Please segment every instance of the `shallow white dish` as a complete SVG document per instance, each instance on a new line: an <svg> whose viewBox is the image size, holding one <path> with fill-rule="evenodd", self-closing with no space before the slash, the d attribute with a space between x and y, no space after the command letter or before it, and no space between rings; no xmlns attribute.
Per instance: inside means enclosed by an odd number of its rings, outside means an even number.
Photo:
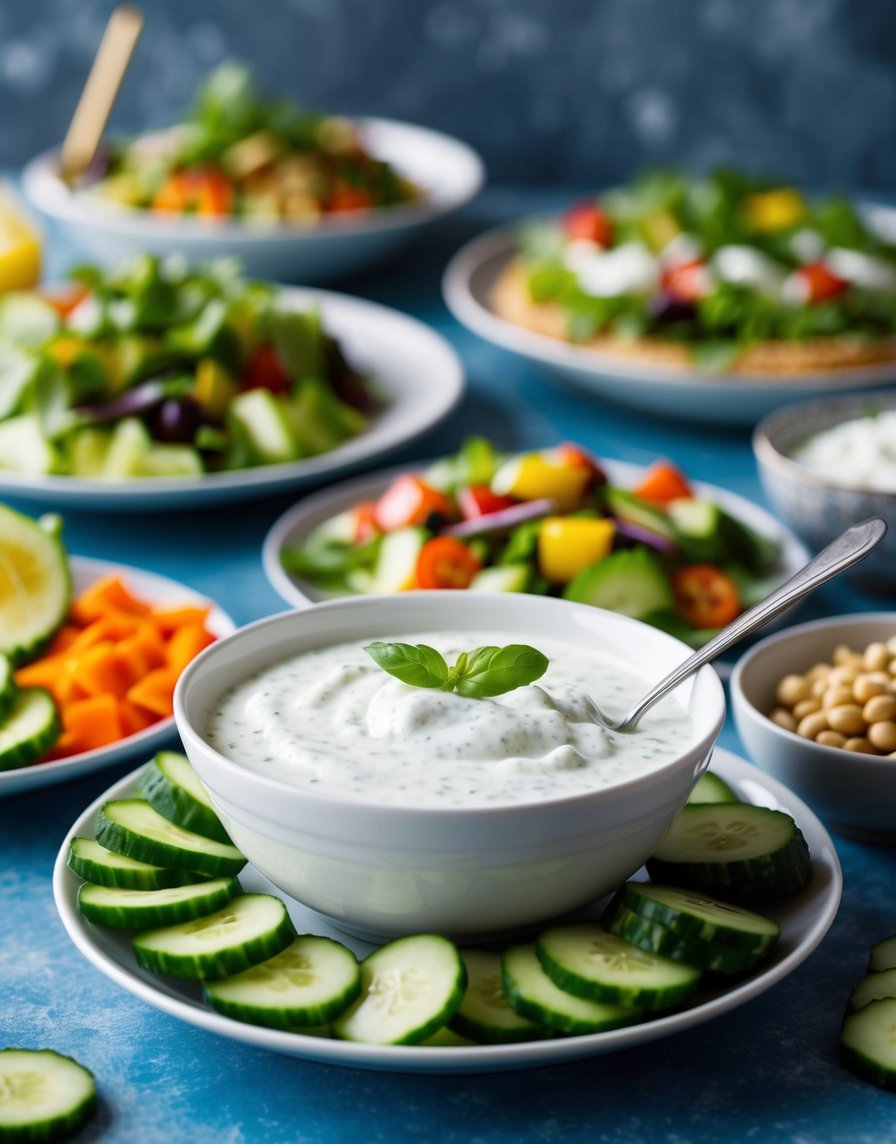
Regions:
<svg viewBox="0 0 896 1144"><path fill-rule="evenodd" d="M375 499L398 474L409 469L405 466L368 475L306 497L286 511L274 524L265 538L262 554L264 570L269 581L280 596L293 607L302 607L331 598L333 594L289 573L283 567L280 559L283 548L302 543L314 528L330 517L362 501ZM780 576L782 581L797 571L809 558L809 552L800 540L770 514L748 500L714 485L694 481L693 486L698 495L713 501L764 535L777 539L781 543ZM626 462L610 461L601 458L600 463L611 481L625 487L634 486L645 471L640 467Z"/></svg>
<svg viewBox="0 0 896 1144"><path fill-rule="evenodd" d="M83 192L74 192L59 178L57 148L34 157L23 170L23 190L33 205L56 222L70 240L91 257L107 263L141 252L182 253L193 259L227 256L239 257L248 275L309 284L359 271L388 256L438 218L463 206L479 192L484 180L484 167L477 153L460 140L423 127L385 119L368 118L357 121L365 142L373 154L387 161L424 191L424 198L416 203L326 218L312 226L255 223L236 219L173 218L104 202Z"/></svg>
<svg viewBox="0 0 896 1144"><path fill-rule="evenodd" d="M137 966L127 937L122 932L93 926L82 918L77 909L78 877L66 867L71 837L92 836L96 814L104 801L133 795L140 770L114 784L80 815L63 842L53 872L54 897L64 928L83 955L119 986L169 1015L236 1041L319 1062L377 1070L423 1073L474 1073L546 1066L631 1048L698 1025L730 1011L769 989L803 962L823 938L837 913L842 887L841 869L832 841L814 814L787 788L729 752L717 749L710 765L745 800L789 812L800 825L813 855L813 880L798 898L772 911L782 927L781 940L770 960L753 975L725 990L702 994L687 1008L622 1029L581 1036L509 1045L460 1047L379 1046L332 1040L245 1024L217 1014L202 1003L199 985L148 973ZM332 928L312 911L287 898L290 913L299 931L335 936L362 956L373 948ZM239 876L245 891L275 892L269 883L249 865Z"/></svg>
<svg viewBox="0 0 896 1144"><path fill-rule="evenodd" d="M125 760L135 755L150 756L175 737L176 731L173 715L115 744L61 759L12 770L0 772L0 797L19 793L70 780ZM75 595L105 575L120 575L136 595L153 603L166 604L184 603L211 606L208 622L209 629L220 638L236 629L232 619L212 601L177 581L137 568L79 556L70 556L69 561Z"/></svg>
<svg viewBox="0 0 896 1144"><path fill-rule="evenodd" d="M284 288L284 300L299 307L319 305L327 331L337 337L353 365L371 379L385 404L363 432L328 452L305 460L184 478L149 478L112 483L75 477L20 474L0 471L0 494L53 505L57 509L68 507L123 511L179 509L258 497L317 484L368 463L415 439L447 416L463 394L464 374L459 358L445 339L422 323L402 313L359 298L326 291Z"/></svg>
<svg viewBox="0 0 896 1144"><path fill-rule="evenodd" d="M488 231L462 247L449 262L443 278L443 297L457 320L481 337L540 366L564 380L595 395L644 410L657 417L666 416L704 422L749 425L789 401L890 384L896 377L896 362L775 379L683 369L638 362L569 343L525 329L494 314L488 302L496 279L514 255L516 225ZM875 220L892 227L896 224L896 211L875 207Z"/></svg>

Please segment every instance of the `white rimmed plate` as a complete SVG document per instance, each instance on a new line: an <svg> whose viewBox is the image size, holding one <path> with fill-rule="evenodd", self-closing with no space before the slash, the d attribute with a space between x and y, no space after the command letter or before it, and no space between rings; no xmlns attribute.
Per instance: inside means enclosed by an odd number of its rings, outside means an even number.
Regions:
<svg viewBox="0 0 896 1144"><path fill-rule="evenodd" d="M0 796L12 795L73 779L138 755L149 757L176 736L174 718L169 717L112 745L44 763L39 763L23 768L0 772ZM75 595L100 578L109 575L120 575L128 587L140 598L155 604L196 604L209 607L208 627L218 638L229 634L236 628L231 618L212 601L181 583L139 568L78 556L70 556L69 561Z"/></svg>
<svg viewBox="0 0 896 1144"><path fill-rule="evenodd" d="M734 1009L769 989L801 964L824 937L836 914L842 890L842 874L833 843L814 813L787 788L739 758L719 748L713 756L712 767L746 801L786 811L794 817L805 835L813 858L813 878L806 890L794 899L770 911L781 925L781 939L770 958L749 977L723 989L703 992L685 1008L621 1029L588 1035L509 1045L458 1047L381 1046L339 1041L245 1024L217 1014L202 1002L199 984L151 974L137 966L126 934L90 924L77 911L77 893L80 880L67 866L70 839L75 836L92 836L98 810L107 799L133 796L140 770L121 780L105 792L79 816L62 845L55 865L53 883L56 904L65 930L85 957L119 986L169 1015L236 1041L319 1062L379 1070L424 1073L471 1073L547 1066L634 1047L695 1026ZM319 915L290 899L285 899L298 931L334 936L363 957L372 947L331 928ZM249 865L239 876L245 891L273 892L284 897Z"/></svg>
<svg viewBox="0 0 896 1144"><path fill-rule="evenodd" d="M326 453L299 461L187 477L134 479L113 483L76 477L0 472L0 494L53 505L54 509L75 508L125 511L178 509L258 497L319 483L376 460L419 436L447 416L463 394L464 374L459 358L445 339L421 322L395 310L361 299L327 291L286 287L282 291L285 302L299 307L320 306L325 329L337 338L353 366L370 379L383 400L383 406L363 432Z"/></svg>
<svg viewBox="0 0 896 1144"><path fill-rule="evenodd" d="M467 243L451 259L442 278L445 302L457 320L476 334L592 394L643 410L656 417L684 418L690 421L750 425L788 401L886 385L896 380L896 361L866 366L777 378L717 373L640 362L565 342L527 329L498 316L488 302L496 280L514 256L517 225L493 229ZM873 207L873 217L881 229L896 229L896 209Z"/></svg>
<svg viewBox="0 0 896 1144"><path fill-rule="evenodd" d="M265 574L277 593L292 607L302 607L333 597L329 593L288 572L282 567L281 554L284 548L302 543L314 528L338 513L360 502L376 499L398 474L410 470L404 467L368 475L306 497L286 511L274 524L265 538L262 555ZM782 582L807 562L810 554L801 541L770 514L748 500L717 486L693 481L694 491L701 497L714 502L760 533L779 542L782 551L778 567ZM635 486L645 470L627 462L608 461L601 457L600 462L612 483L625 487Z"/></svg>
<svg viewBox="0 0 896 1144"><path fill-rule="evenodd" d="M59 177L57 148L34 157L23 170L23 190L33 205L56 222L75 246L104 263L142 252L182 253L193 259L227 256L239 257L248 275L310 284L359 271L388 256L437 219L462 207L478 193L484 181L484 165L474 150L456 138L423 127L386 119L371 118L356 120L368 149L390 164L424 191L421 199L409 204L330 216L307 226L246 220L164 216L104 201L88 192L71 190Z"/></svg>

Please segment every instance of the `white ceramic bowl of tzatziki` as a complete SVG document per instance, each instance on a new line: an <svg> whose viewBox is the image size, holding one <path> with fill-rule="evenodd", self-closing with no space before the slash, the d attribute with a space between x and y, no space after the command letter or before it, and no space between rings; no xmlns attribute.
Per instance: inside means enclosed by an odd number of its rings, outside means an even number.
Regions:
<svg viewBox="0 0 896 1144"><path fill-rule="evenodd" d="M607 733L596 722L593 705L618 716L689 653L685 645L656 629L615 613L559 600L514 594L501 597L444 591L342 599L261 620L216 643L186 668L175 694L175 716L185 749L236 845L278 888L352 932L381 936L434 930L457 936L485 935L538 924L597 900L635 872L652 852L703 770L724 718L724 695L717 675L706 667L648 713L634 733ZM473 649L528 645L548 657L547 669L535 681L491 697L404 682L379 666L364 648L373 642L432 647L450 668ZM461 690L513 683L516 665L505 672L479 674ZM427 652L423 672L431 685L439 670Z"/></svg>
<svg viewBox="0 0 896 1144"><path fill-rule="evenodd" d="M820 549L850 525L872 517L882 517L888 525L887 535L850 575L859 588L891 596L896 590L896 392L868 392L803 402L780 409L759 422L753 434L753 448L763 489L780 515L811 548Z"/></svg>

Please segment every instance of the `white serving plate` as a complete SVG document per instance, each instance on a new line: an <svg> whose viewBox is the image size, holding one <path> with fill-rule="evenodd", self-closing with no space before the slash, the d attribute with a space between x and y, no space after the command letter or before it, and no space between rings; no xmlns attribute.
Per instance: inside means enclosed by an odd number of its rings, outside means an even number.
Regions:
<svg viewBox="0 0 896 1144"><path fill-rule="evenodd" d="M463 246L450 261L443 276L443 294L448 307L459 322L480 336L542 368L558 378L596 396L640 409L654 416L733 425L752 425L768 413L789 401L887 385L896 379L896 361L853 368L777 378L719 373L638 362L536 333L497 316L488 303L496 280L514 256L516 225L492 229ZM896 208L870 207L875 222L881 229L896 230Z"/></svg>
<svg viewBox="0 0 896 1144"><path fill-rule="evenodd" d="M319 306L326 330L337 338L354 367L369 378L382 397L384 406L363 432L322 455L297 461L191 477L134 479L115 483L74 477L0 472L0 495L51 504L56 509L72 508L107 511L174 510L259 497L318 484L373 461L416 438L447 416L463 394L464 374L460 360L447 341L424 324L404 314L369 301L327 291L287 287L282 289L286 301L298 307Z"/></svg>
<svg viewBox="0 0 896 1144"><path fill-rule="evenodd" d="M283 548L302 543L314 528L338 513L362 501L376 499L400 473L409 469L404 467L368 475L306 497L286 511L274 524L265 538L262 555L265 574L277 593L292 607L302 607L331 598L333 594L289 573L283 567L280 559ZM750 501L715 485L692 481L692 486L700 497L711 500L762 534L778 541L781 546L780 581L787 579L809 560L809 552L801 541L770 514ZM644 468L626 462L610 461L600 458L600 463L612 483L632 488L644 473ZM419 468L427 467L424 461Z"/></svg>
<svg viewBox="0 0 896 1144"><path fill-rule="evenodd" d="M433 130L388 119L367 118L356 121L369 151L389 163L423 190L424 197L415 203L329 217L311 225L267 224L245 220L165 217L140 209L116 205L70 189L59 176L58 148L42 153L30 161L23 170L22 188L32 205L54 220L69 240L89 256L103 262L113 262L139 252L182 253L194 260L225 256L238 256L247 275L311 284L362 270L391 254L435 220L462 207L478 193L484 181L484 167L477 153L459 140Z"/></svg>
<svg viewBox="0 0 896 1144"><path fill-rule="evenodd" d="M136 756L149 757L168 743L177 735L173 715L115 744L60 759L7 771L0 771L0 797L16 794L70 780ZM236 628L232 619L212 601L177 581L137 568L79 556L69 556L74 591L75 595L103 576L120 575L128 587L139 597L155 604L195 604L212 607L207 622L210 629L218 638L229 634Z"/></svg>
<svg viewBox="0 0 896 1144"><path fill-rule="evenodd" d="M635 1047L701 1024L734 1009L762 993L796 969L822 940L837 912L842 889L842 875L833 842L811 810L784 786L729 752L717 748L711 766L746 801L786 811L798 821L813 856L813 879L803 894L771 911L781 926L781 940L769 960L752 975L724 989L702 993L686 1007L625 1028L600 1033L516 1044L464 1047L379 1046L328 1039L242 1023L214 1012L202 1002L199 984L151 974L137 966L125 933L95 926L83 919L77 908L78 877L66 867L70 841L73 836L92 836L97 813L105 800L133 796L142 767L109 788L79 816L63 842L55 863L53 883L56 904L65 930L86 958L120 987L175 1018L239 1042L314 1061L366 1069L414 1073L475 1073L547 1066ZM337 938L363 957L372 947L331 927L317 914L291 899L285 899L298 932L312 932ZM244 890L279 893L250 865L239 875Z"/></svg>

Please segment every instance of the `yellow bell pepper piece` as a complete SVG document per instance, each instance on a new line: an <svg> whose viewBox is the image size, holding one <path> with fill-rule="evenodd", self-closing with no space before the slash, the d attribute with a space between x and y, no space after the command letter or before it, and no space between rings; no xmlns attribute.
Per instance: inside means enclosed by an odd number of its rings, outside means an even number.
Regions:
<svg viewBox="0 0 896 1144"><path fill-rule="evenodd" d="M0 187L0 291L31 289L37 285L41 276L42 248L39 233L17 206L11 193L5 187Z"/></svg>
<svg viewBox="0 0 896 1144"><path fill-rule="evenodd" d="M613 520L563 517L548 517L543 520L538 533L538 564L541 575L553 582L566 583L581 571L610 554L615 534L615 526Z"/></svg>
<svg viewBox="0 0 896 1144"><path fill-rule="evenodd" d="M591 478L591 472L585 465L574 465L545 453L533 452L511 459L501 466L493 479L491 486L494 492L523 500L552 499L559 511L571 511L579 505Z"/></svg>
<svg viewBox="0 0 896 1144"><path fill-rule="evenodd" d="M796 188L784 187L778 189L751 194L745 198L743 206L748 221L753 228L762 231L775 231L795 224L801 221L807 214L807 207L804 197Z"/></svg>

